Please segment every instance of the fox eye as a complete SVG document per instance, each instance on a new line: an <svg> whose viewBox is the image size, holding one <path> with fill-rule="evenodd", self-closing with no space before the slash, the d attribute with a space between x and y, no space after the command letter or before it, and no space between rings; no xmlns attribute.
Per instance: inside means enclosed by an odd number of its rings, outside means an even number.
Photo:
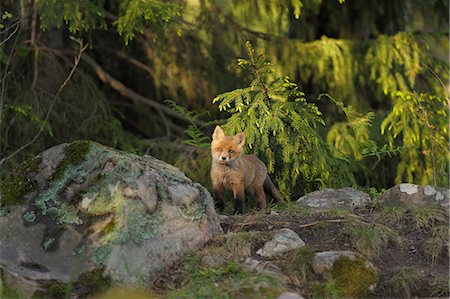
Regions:
<svg viewBox="0 0 450 299"><path fill-rule="evenodd" d="M236 152L233 150L229 150L230 155L231 154Z"/></svg>
<svg viewBox="0 0 450 299"><path fill-rule="evenodd" d="M220 152L222 152L222 148L220 148L216 149Z"/></svg>

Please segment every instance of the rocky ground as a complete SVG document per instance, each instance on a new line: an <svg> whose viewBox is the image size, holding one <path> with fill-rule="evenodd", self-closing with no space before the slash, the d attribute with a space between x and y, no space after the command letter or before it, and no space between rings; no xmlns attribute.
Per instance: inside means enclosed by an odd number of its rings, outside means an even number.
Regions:
<svg viewBox="0 0 450 299"><path fill-rule="evenodd" d="M169 269L157 283L155 291L164 297L183 298L213 297L230 298L241 298L250 293L257 292L258 296L270 298L287 291L295 292L306 298L322 298L371 297L375 298L448 297L449 293L448 230L448 218L445 210L437 207L426 207L406 208L399 206L387 206L379 205L375 204L349 211L340 209L321 210L290 205L245 215L222 217L222 226L226 234L214 239L203 249L193 253L188 258ZM280 230L286 228L292 230L304 241L305 245L276 256L261 256L257 251ZM361 268L357 263L333 265L323 272L317 265L321 253L330 251L353 252L363 264L368 262L374 266Z"/></svg>
<svg viewBox="0 0 450 299"><path fill-rule="evenodd" d="M0 298L147 298L362 298L449 297L449 235L448 222L449 190L435 187L401 184L381 193L366 189L370 194L350 188L317 191L282 205L273 205L262 211L257 211L251 199L245 215L230 215L231 203L224 215L217 215L213 207L212 199L206 189L190 180L174 167L148 156L141 157L119 151L91 142L76 142L71 144L56 146L25 162L0 183Z"/></svg>

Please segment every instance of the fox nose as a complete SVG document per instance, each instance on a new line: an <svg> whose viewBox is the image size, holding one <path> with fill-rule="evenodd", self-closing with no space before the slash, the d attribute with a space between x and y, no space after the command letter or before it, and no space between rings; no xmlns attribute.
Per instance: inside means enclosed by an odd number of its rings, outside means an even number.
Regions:
<svg viewBox="0 0 450 299"><path fill-rule="evenodd" d="M222 156L222 160L226 160L227 158L228 157Z"/></svg>

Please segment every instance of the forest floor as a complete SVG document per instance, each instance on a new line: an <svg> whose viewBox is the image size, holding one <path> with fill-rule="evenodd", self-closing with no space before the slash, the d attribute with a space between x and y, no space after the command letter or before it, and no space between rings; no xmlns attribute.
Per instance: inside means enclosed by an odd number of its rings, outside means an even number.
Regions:
<svg viewBox="0 0 450 299"><path fill-rule="evenodd" d="M244 298L255 295L268 298L275 297L283 291L293 291L306 298L337 297L345 296L341 286L312 272L311 262L315 252L335 250L349 250L358 252L372 263L379 273L375 290L369 295L374 298L441 297L449 297L448 219L446 213L443 209L426 207L407 209L399 207L372 207L358 209L352 212L344 210L320 210L299 208L291 205L284 208L274 208L242 215L222 216L221 224L225 234L211 240L207 246L195 252L167 270L157 282L153 290L162 297L185 298L210 297L231 298ZM305 247L277 258L265 259L255 253L259 250L275 231L282 228L289 228L297 233L306 243ZM271 263L274 268L282 271L278 274L267 275L248 271L242 266L247 258ZM224 257L224 264L212 265L205 265L202 258L210 255Z"/></svg>

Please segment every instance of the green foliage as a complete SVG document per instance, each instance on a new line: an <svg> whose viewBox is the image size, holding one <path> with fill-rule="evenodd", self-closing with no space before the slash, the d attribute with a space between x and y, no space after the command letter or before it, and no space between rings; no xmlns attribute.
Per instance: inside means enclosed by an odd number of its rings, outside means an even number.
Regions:
<svg viewBox="0 0 450 299"><path fill-rule="evenodd" d="M167 25L180 15L180 6L174 2L156 0L148 1L120 1L120 9L121 15L114 24L117 26L117 31L124 39L126 44L135 37L136 32L143 33L145 28L149 27L153 30L157 29L162 30Z"/></svg>
<svg viewBox="0 0 450 299"><path fill-rule="evenodd" d="M197 124L201 117L205 115L209 115L208 111L204 111L203 113L199 113L195 111L192 111L180 105L179 105L172 101L166 100L165 102L169 104L172 109L178 112L186 117L191 123L188 128L184 132L188 138L183 141L185 144L193 146L200 148L205 148L210 147L210 139L200 128L218 123L216 121L206 122L201 125L201 127Z"/></svg>
<svg viewBox="0 0 450 299"><path fill-rule="evenodd" d="M107 13L105 9L105 0L72 0L68 1L48 0L37 0L36 4L40 11L41 28L44 30L52 25L56 25L59 29L65 23L70 33L87 32L97 29L107 29ZM110 6L118 11L119 15L113 25L117 27L117 31L123 38L126 44L135 37L136 33L143 33L145 27L149 26L154 29L162 30L168 24L176 18L180 16L180 6L175 3L156 0L148 1L136 1L128 0L126 1L110 1Z"/></svg>
<svg viewBox="0 0 450 299"><path fill-rule="evenodd" d="M444 186L448 186L448 166L449 161L448 128L448 100L441 97L421 93L421 94L397 91L390 94L395 104L392 110L386 117L381 126L381 133L386 134L391 145L394 145L395 141L399 140L403 146L400 156L401 160L397 168L396 183L405 182L413 182L424 185L430 184Z"/></svg>
<svg viewBox="0 0 450 299"><path fill-rule="evenodd" d="M324 124L317 106L307 102L297 85L284 76L270 81L269 76L272 71L272 66L261 53L257 58L251 45L248 41L247 44L250 60L241 59L237 60L241 67L251 70L254 79L249 87L239 89L219 95L212 102L219 102L218 110L228 110L231 114L224 127L230 134L246 131L246 144L254 153L265 160L270 174L277 168L277 181L281 191L287 196L297 191L300 184L305 193L318 187L347 185L354 181L345 162L334 157L331 151L318 133L318 126Z"/></svg>
<svg viewBox="0 0 450 299"><path fill-rule="evenodd" d="M44 30L53 25L59 27L66 23L68 27L69 32L74 33L81 31L87 31L99 28L106 28L106 23L104 19L105 15L105 12L103 8L104 0L80 0L82 1L74 0L65 1L51 0L37 0L36 5L40 11L41 28Z"/></svg>
<svg viewBox="0 0 450 299"><path fill-rule="evenodd" d="M344 113L346 117L346 121L335 123L329 130L327 134L327 142L335 147L338 151L342 153L344 157L352 157L353 159L360 160L363 158L363 151L368 145L370 140L369 137L369 130L374 116L374 112L369 112L365 115L362 115L354 110L353 106L346 106L341 102L339 102L328 96Z"/></svg>
<svg viewBox="0 0 450 299"><path fill-rule="evenodd" d="M417 74L421 71L420 58L420 51L418 43L414 40L412 35L407 33L400 33L392 37L383 35L379 36L367 53L365 59L369 67L370 79L377 82L384 94L397 90L400 91L407 91L412 90L415 86L415 81ZM404 75L396 75L399 73Z"/></svg>

